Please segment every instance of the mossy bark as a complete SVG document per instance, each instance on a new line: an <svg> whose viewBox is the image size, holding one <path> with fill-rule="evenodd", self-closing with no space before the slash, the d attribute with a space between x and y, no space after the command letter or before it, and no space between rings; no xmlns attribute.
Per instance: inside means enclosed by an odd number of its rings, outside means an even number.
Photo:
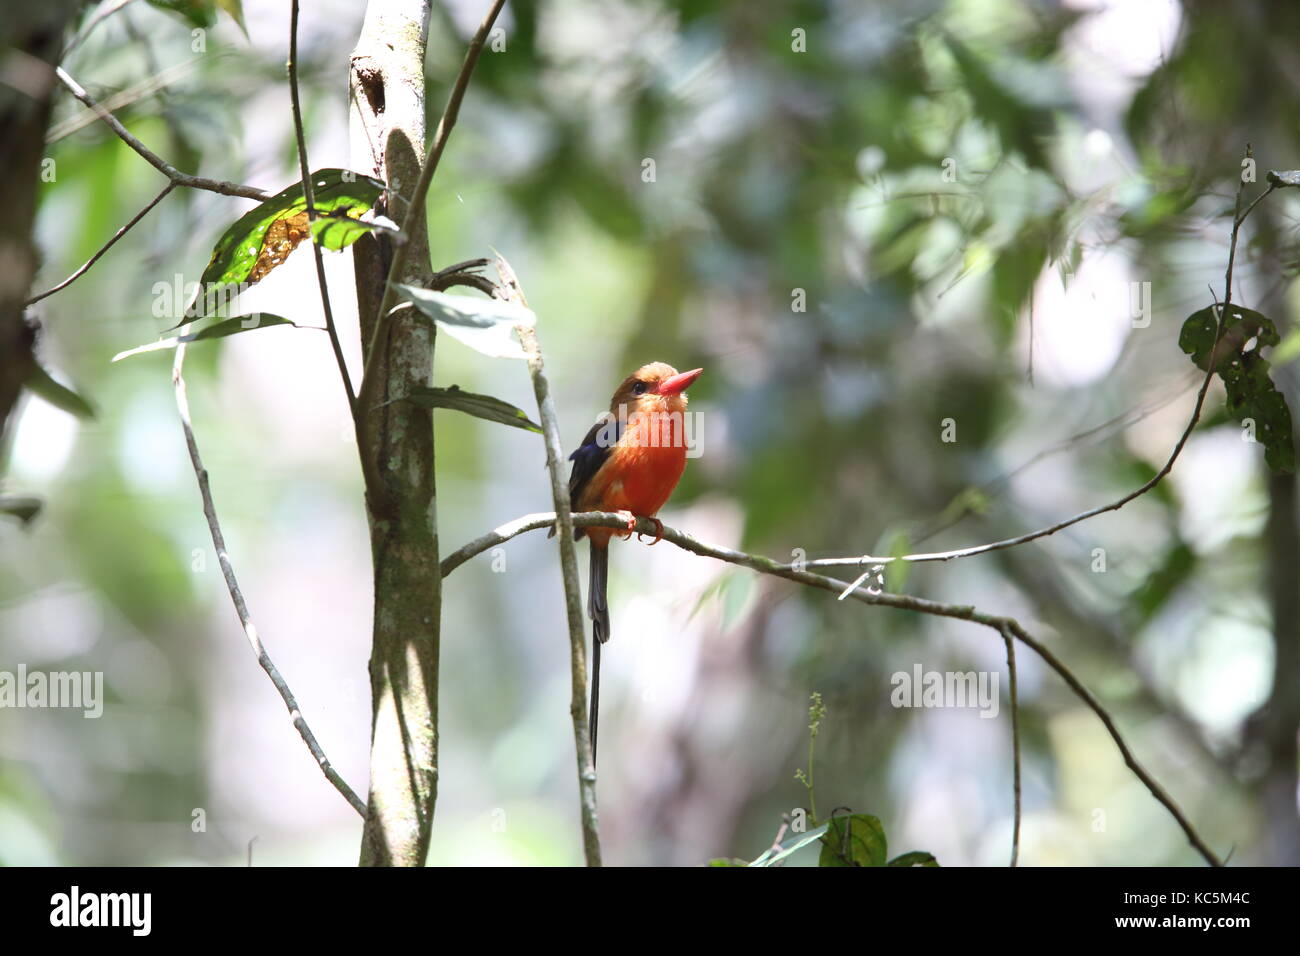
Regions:
<svg viewBox="0 0 1300 956"><path fill-rule="evenodd" d="M431 382L434 329L401 313L394 317L373 368L378 386L359 415L365 416L361 454L367 459L366 503L369 516L374 574L374 623L370 673L373 702L369 809L360 852L361 865L422 865L427 855L438 782L438 666L441 607L433 430L430 410L392 399ZM399 197L412 194L425 158L424 60L429 10L428 0L369 0L363 31L351 61L353 167L383 179L390 186L385 212L392 219L403 222L407 212ZM367 238L353 246L362 340L368 350L391 256L390 240ZM406 241L414 243L400 282L428 281L427 227L421 214Z"/></svg>

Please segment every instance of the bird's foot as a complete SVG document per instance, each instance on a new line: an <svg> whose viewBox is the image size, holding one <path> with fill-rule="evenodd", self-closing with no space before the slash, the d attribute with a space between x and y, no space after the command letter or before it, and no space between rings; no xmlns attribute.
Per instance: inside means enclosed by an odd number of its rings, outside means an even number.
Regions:
<svg viewBox="0 0 1300 956"><path fill-rule="evenodd" d="M655 539L646 546L653 546L661 541L663 537L664 526L662 521L653 517L646 519L652 521L656 527ZM638 532L638 542L642 539L643 535Z"/></svg>
<svg viewBox="0 0 1300 956"><path fill-rule="evenodd" d="M631 511L625 510L618 510L615 513L625 520L626 531L620 532L616 532L624 540L629 539L635 531L638 519Z"/></svg>

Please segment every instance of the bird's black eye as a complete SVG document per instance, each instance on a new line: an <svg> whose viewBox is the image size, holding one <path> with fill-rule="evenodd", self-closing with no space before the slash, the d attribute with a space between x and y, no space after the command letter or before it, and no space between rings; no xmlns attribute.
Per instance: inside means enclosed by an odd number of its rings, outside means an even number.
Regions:
<svg viewBox="0 0 1300 956"><path fill-rule="evenodd" d="M644 382L638 381L633 386L632 391L634 395L642 395L647 391L648 385Z"/></svg>

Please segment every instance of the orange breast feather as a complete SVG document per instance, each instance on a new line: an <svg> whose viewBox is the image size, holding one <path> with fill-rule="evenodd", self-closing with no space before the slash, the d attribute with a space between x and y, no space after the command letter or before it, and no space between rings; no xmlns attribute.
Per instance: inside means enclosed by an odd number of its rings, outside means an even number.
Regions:
<svg viewBox="0 0 1300 956"><path fill-rule="evenodd" d="M638 516L653 517L669 498L683 474L686 462L685 442L679 441L653 444L647 435L648 429L632 424L611 451L609 457L583 494L579 510L629 511Z"/></svg>

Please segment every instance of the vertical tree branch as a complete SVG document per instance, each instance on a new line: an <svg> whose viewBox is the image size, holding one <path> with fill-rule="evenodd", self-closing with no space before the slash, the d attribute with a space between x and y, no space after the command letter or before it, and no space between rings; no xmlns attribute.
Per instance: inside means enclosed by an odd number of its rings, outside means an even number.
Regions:
<svg viewBox="0 0 1300 956"><path fill-rule="evenodd" d="M588 681L585 648L584 616L568 486L563 471L564 454L557 416L544 371L544 364L535 329L521 325L515 328L526 356L536 398L546 446L546 461L557 518L556 525L571 651L571 714L576 749L580 810L585 858L588 866L601 866L596 793L596 774L587 708ZM523 305L527 304L513 271L499 255L496 264L509 298Z"/></svg>
<svg viewBox="0 0 1300 956"><path fill-rule="evenodd" d="M1012 846L1010 866L1015 868L1018 864L1022 807L1021 782L1021 754L1018 699L1018 680L1014 642L1014 636L1008 628L1003 627L1001 631L1005 642L1009 676L1009 699L1011 711L1013 754L1013 778L1014 812Z"/></svg>
<svg viewBox="0 0 1300 956"><path fill-rule="evenodd" d="M577 755L579 797L585 859L588 866L601 866L596 795L596 772L592 757L586 699L588 684L585 648L584 615L567 484L562 472L564 458L557 418L544 371L542 357L534 329L520 327L519 336L527 356L545 439L548 468L557 515L558 539L571 651L571 700L570 709Z"/></svg>
<svg viewBox="0 0 1300 956"><path fill-rule="evenodd" d="M80 10L74 0L51 0L35 5L7 5L0 23L0 49L4 57L5 79L0 88L0 176L0 205L5 211L0 220L0 445L24 385L35 369L35 328L26 322L25 309L39 260L33 236L46 134L49 123L56 75L52 65L57 59L65 30Z"/></svg>
<svg viewBox="0 0 1300 956"><path fill-rule="evenodd" d="M398 400L431 381L435 332L430 322L393 321L392 282L421 283L430 273L424 199L485 37L505 0L497 0L471 46L448 101L426 164L425 141L424 63L429 13L429 0L370 0L351 66L354 168L371 171L388 185L384 208L403 222L398 242L384 236L363 238L353 246L364 372L358 390L356 419L365 478L375 576L375 625L370 668L373 703L370 809L361 847L363 865L421 865L426 857L437 788L437 713L441 604L435 478L435 448L431 410ZM392 209L394 200L409 202L404 211Z"/></svg>
<svg viewBox="0 0 1300 956"><path fill-rule="evenodd" d="M1255 861L1272 866L1300 866L1300 819L1296 804L1297 774L1300 764L1297 730L1300 726L1300 590L1296 586L1296 568L1300 566L1300 491L1295 474L1271 474L1267 479L1269 505L1264 537L1267 557L1267 589L1272 621L1273 676L1268 698L1244 723L1239 766L1258 768L1251 784L1261 803L1264 827L1270 837L1269 844ZM1266 252L1278 250L1287 240L1276 210L1266 210L1258 222L1255 238ZM1296 408L1299 395L1295 366L1274 367L1278 389L1283 390L1291 407ZM1287 294L1275 286L1257 306L1266 315L1279 320L1289 312Z"/></svg>
<svg viewBox="0 0 1300 956"><path fill-rule="evenodd" d="M398 322L376 351L365 356L373 375L368 400L359 397L357 411L374 569L374 621L369 669L372 698L369 810L359 851L362 865L422 866L427 855L438 782L438 674L441 610L433 428L430 410L395 399L431 382L434 337L429 323ZM351 61L353 168L376 175L389 186L389 196L409 195L420 176L425 132L424 66L429 10L428 0L369 0L361 35ZM363 344L371 333L392 258L391 238L366 237L352 246ZM412 283L428 270L427 234L422 204L403 225L409 265L394 279Z"/></svg>
<svg viewBox="0 0 1300 956"><path fill-rule="evenodd" d="M316 271L326 327L354 422L357 417L357 402L335 325L321 251L315 229L317 214L314 202L314 184L311 177L302 118L298 77L298 42L299 0L291 0L290 52L287 67L299 163Z"/></svg>

